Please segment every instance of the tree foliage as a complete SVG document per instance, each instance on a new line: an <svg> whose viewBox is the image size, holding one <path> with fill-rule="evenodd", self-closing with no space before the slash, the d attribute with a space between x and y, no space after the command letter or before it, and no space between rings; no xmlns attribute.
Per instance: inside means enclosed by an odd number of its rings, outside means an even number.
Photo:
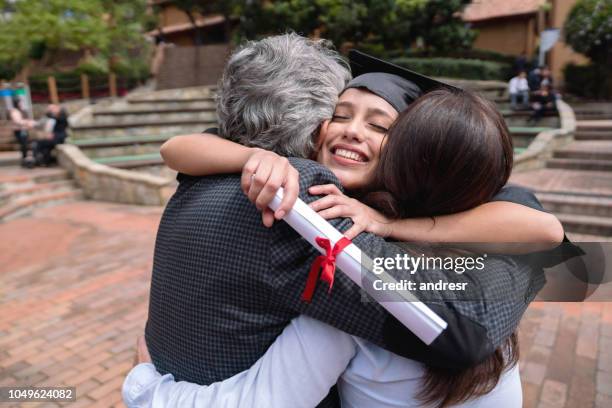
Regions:
<svg viewBox="0 0 612 408"><path fill-rule="evenodd" d="M601 64L608 64L612 63L612 1L608 0L579 0L571 11L565 23L564 30L566 42L575 50L588 56L593 62Z"/></svg>
<svg viewBox="0 0 612 408"><path fill-rule="evenodd" d="M4 12L0 17L0 63L22 65L30 58L39 58L44 56L53 60L54 54L66 50L84 50L88 54L98 54L112 62L118 58L127 55L129 51L145 45L145 39L143 35L143 28L146 17L146 0L20 0L14 1L0 0L0 7Z"/></svg>
<svg viewBox="0 0 612 408"><path fill-rule="evenodd" d="M318 35L331 40L339 47L347 42L357 45L376 44L386 48L406 48L418 41L425 50L441 52L459 48L469 48L475 37L474 32L462 22L458 13L470 0L287 0L281 1L251 0L234 7L233 12L239 14L241 18L238 29L242 37L255 38L269 34L275 34L292 30L305 35Z"/></svg>

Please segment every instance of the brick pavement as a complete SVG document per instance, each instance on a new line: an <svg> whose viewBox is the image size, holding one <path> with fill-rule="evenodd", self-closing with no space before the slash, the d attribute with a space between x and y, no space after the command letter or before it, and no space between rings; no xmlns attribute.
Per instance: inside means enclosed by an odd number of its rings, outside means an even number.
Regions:
<svg viewBox="0 0 612 408"><path fill-rule="evenodd" d="M0 345L0 385L72 385L77 387L78 401L67 406L104 407L121 406L120 386L133 358L135 338L142 332L145 323L154 236L162 209L90 202L76 202L36 211L32 216L0 224ZM521 324L521 367L526 408L612 406L612 304L598 303L533 303ZM52 403L30 404L25 406L57 406Z"/></svg>
<svg viewBox="0 0 612 408"><path fill-rule="evenodd" d="M153 246L161 208L127 206L89 202L77 202L35 211L32 217L14 220L0 225L0 310L0 385L77 386L78 402L70 406L121 406L120 385L131 364L136 336L142 333L146 316Z"/></svg>

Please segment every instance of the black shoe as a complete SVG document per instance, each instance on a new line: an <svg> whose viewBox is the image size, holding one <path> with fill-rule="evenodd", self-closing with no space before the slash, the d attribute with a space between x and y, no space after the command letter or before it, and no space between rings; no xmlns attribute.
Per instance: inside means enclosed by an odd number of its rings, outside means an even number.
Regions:
<svg viewBox="0 0 612 408"><path fill-rule="evenodd" d="M30 158L24 158L23 160L22 158L21 165L22 167L30 169L34 168L36 164L34 160Z"/></svg>

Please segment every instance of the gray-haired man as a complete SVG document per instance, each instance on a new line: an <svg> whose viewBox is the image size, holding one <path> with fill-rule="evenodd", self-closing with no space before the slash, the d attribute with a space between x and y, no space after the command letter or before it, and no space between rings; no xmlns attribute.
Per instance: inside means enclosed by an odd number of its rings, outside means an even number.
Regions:
<svg viewBox="0 0 612 408"><path fill-rule="evenodd" d="M146 339L153 361L160 372L174 374L176 380L207 384L227 378L252 366L294 316L305 314L374 343L400 355L440 367L462 368L480 361L492 353L516 327L526 306L524 300L511 304L475 302L454 304L437 298L430 302L430 307L449 323L449 328L428 347L376 303L363 301L360 289L343 274L337 274L332 297L319 287L309 305L299 300L309 269L318 252L282 221L269 228L262 226L258 212L241 191L238 174L199 178L181 176L179 188L165 210L157 236ZM338 94L350 76L338 56L322 43L289 34L251 43L231 57L221 83L218 109L221 135L248 145L270 149L282 154L308 157L313 149L312 135L322 120L331 117ZM300 198L309 203L315 198L304 193L310 185L339 183L330 171L308 159L290 159L300 174ZM516 282L528 282L535 271L511 259L491 257L487 263L490 276L512 269ZM371 234L361 234L353 241L372 257L393 257L400 252L398 248ZM331 222L342 232L352 224L347 218ZM338 405L330 393L320 406ZM413 274L415 280L428 281L428 274ZM501 286L485 291L490 295Z"/></svg>

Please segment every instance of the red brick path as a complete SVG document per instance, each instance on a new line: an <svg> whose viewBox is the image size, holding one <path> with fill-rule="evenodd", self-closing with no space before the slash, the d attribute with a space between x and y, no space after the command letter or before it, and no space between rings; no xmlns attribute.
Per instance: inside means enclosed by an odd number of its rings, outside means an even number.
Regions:
<svg viewBox="0 0 612 408"><path fill-rule="evenodd" d="M102 407L121 406L120 385L133 360L135 339L143 330L147 307L153 246L161 209L86 202L78 202L36 211L32 217L19 219L0 225L0 366L0 385L77 386L78 401L70 406Z"/></svg>
<svg viewBox="0 0 612 408"><path fill-rule="evenodd" d="M146 315L153 246L161 209L89 202L77 202L36 211L31 217L0 224L0 385L77 386L78 401L70 406L102 407L121 406L120 386L132 363L135 339L143 330ZM525 407L532 408L612 406L612 304L595 303L577 304L537 303L530 307L521 326L521 367L523 379ZM57 406L53 404L38 404L42 406Z"/></svg>
<svg viewBox="0 0 612 408"><path fill-rule="evenodd" d="M612 407L612 303L538 303L532 304L524 316L519 333L520 340L521 360L520 364L524 398L524 407L553 408Z"/></svg>

